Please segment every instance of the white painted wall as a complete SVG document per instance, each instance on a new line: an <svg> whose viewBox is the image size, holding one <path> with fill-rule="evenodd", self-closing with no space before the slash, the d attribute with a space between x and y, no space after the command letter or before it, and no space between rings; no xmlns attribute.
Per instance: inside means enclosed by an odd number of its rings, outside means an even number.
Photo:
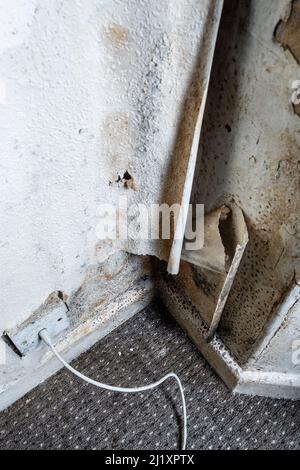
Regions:
<svg viewBox="0 0 300 470"><path fill-rule="evenodd" d="M62 290L69 294L81 285L88 266L96 262L96 211L100 202L115 200L123 189L111 185L127 168L133 174L138 189L128 193L137 200L159 201L176 134L176 125L197 57L212 3L208 0L133 0L9 0L0 0L1 29L0 34L0 253L1 276L0 289L1 305L0 332L25 319L55 290ZM114 249L109 246L100 248L102 259ZM141 252L152 250L134 246L132 251Z"/></svg>
<svg viewBox="0 0 300 470"><path fill-rule="evenodd" d="M96 27L90 26L89 19L95 8L94 2L68 2L51 1L47 2L14 0L10 2L1 1L2 19L0 69L1 80L6 86L6 103L1 105L0 124L1 154L0 198L1 210L0 246L1 272L1 308L0 329L12 326L19 320L25 319L53 291L59 289L70 291L81 282L87 261L91 256L95 244L94 213L97 193L101 196L102 171L96 156L100 149L99 117L103 115L102 109L104 98L101 89L101 80L94 80L102 74L100 55L97 51ZM89 129L82 135L78 134L80 128Z"/></svg>

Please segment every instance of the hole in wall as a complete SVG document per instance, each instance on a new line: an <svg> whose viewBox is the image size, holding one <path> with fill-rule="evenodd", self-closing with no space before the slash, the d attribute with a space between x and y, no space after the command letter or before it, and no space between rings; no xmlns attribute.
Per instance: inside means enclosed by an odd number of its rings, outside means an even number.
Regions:
<svg viewBox="0 0 300 470"><path fill-rule="evenodd" d="M123 187L127 189L131 189L136 190L136 187L134 179L127 169L122 176L120 175L119 174L115 182L119 187ZM110 185L113 183L109 182Z"/></svg>

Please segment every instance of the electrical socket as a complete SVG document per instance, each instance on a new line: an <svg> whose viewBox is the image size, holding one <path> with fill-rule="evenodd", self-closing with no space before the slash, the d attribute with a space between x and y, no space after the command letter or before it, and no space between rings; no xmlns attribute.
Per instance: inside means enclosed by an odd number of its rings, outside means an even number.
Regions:
<svg viewBox="0 0 300 470"><path fill-rule="evenodd" d="M21 357L25 356L29 353L37 348L41 342L39 336L39 332L43 329L47 329L52 339L54 339L68 329L71 324L67 315L67 308L63 301L58 305L45 315L35 319L31 319L15 330L5 332L3 336L4 339L7 343Z"/></svg>

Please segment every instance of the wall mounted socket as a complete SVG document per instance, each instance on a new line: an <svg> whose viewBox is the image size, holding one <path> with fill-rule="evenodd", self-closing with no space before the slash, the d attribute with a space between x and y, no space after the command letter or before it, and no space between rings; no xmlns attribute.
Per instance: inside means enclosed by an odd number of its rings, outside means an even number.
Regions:
<svg viewBox="0 0 300 470"><path fill-rule="evenodd" d="M61 300L60 303L44 315L37 318L31 318L26 322L14 330L5 332L3 336L8 345L10 345L15 352L21 357L26 355L38 347L41 342L39 337L39 333L41 330L46 328L49 332L50 336L54 339L60 335L69 328L70 324L67 314L67 307Z"/></svg>

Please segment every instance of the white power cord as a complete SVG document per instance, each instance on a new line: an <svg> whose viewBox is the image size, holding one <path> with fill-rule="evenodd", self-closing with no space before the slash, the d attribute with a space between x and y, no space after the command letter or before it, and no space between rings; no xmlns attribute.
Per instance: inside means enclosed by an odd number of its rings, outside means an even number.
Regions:
<svg viewBox="0 0 300 470"><path fill-rule="evenodd" d="M183 387L181 382L178 376L173 372L168 374L158 381L154 383L145 386L130 388L121 387L113 386L101 383L87 377L76 370L69 365L60 355L56 350L52 343L51 338L46 328L39 333L39 336L51 349L59 361L72 373L79 378L88 383L97 387L111 391L125 393L137 393L146 391L151 390L157 387L163 383L167 380L171 378L176 380L178 384L180 391L182 400L183 414L183 426L182 443L181 450L186 450L187 436L187 416L186 405Z"/></svg>

